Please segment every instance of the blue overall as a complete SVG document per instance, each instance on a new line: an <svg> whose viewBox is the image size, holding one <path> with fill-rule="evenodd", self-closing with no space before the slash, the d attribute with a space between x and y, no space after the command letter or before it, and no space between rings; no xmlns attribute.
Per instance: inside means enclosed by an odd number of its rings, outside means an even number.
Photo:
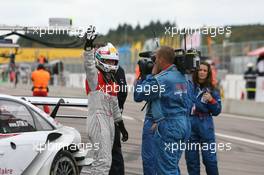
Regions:
<svg viewBox="0 0 264 175"><path fill-rule="evenodd" d="M151 128L154 123L153 113L156 114L160 115L160 107L159 102L157 99L150 102L148 102L147 105L144 123L143 128L142 137L141 156L142 156L143 170L144 175L156 175L155 161L156 161L154 146L154 131L151 130ZM134 97L135 101L139 102L137 94L134 93ZM139 82L143 80L138 80L137 84L141 84L143 82ZM142 101L141 99L140 102Z"/></svg>
<svg viewBox="0 0 264 175"><path fill-rule="evenodd" d="M158 127L154 133L148 141L144 140L150 137L144 137L144 133L143 134L143 140L151 144L142 143L142 145L148 146L147 149L151 149L153 159L143 164L148 165L154 162L156 174L161 175L178 175L180 172L178 165L182 152L180 148L180 144L186 142L190 128L188 127L187 112L187 82L185 77L177 69L175 65L172 65L155 76L149 75L147 76L146 80L138 81L136 85L136 90L134 93L134 100L138 102L143 101L150 103L150 109L148 110L152 112L152 117L149 121L146 117L143 132L144 132L148 132L153 122L157 123ZM150 88L151 90L147 92L138 90L138 88L144 88L147 87L156 87L154 88ZM146 156L147 155L142 155L143 163ZM144 170L144 174L152 173L150 171L146 172Z"/></svg>
<svg viewBox="0 0 264 175"><path fill-rule="evenodd" d="M153 106L155 108L153 104L152 103L148 103L144 123L142 135L142 142L141 153L143 165L143 169L144 175L154 175L156 174L155 165L155 160L156 160L155 156L154 145L154 141L153 137L154 135L154 131L151 130L151 128L154 122L154 121L151 110Z"/></svg>
<svg viewBox="0 0 264 175"><path fill-rule="evenodd" d="M199 151L201 150L202 155L203 163L206 169L206 173L209 175L219 175L218 171L217 162L215 136L214 125L212 116L217 116L221 111L221 99L218 90L212 90L208 88L202 88L202 89L198 86L192 88L193 93L193 97L192 99L194 104L192 108L190 117L191 127L191 136L189 140L189 148L185 152L185 156L189 175L200 175L200 160ZM213 100L209 102L204 102L202 97L205 92L209 92L212 96Z"/></svg>

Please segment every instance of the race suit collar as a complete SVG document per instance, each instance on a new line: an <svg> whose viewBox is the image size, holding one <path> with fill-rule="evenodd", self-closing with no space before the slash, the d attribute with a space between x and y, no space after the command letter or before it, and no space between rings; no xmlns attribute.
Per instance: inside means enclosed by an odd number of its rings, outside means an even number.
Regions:
<svg viewBox="0 0 264 175"><path fill-rule="evenodd" d="M164 71L170 68L173 64L170 64L166 66L162 71Z"/></svg>

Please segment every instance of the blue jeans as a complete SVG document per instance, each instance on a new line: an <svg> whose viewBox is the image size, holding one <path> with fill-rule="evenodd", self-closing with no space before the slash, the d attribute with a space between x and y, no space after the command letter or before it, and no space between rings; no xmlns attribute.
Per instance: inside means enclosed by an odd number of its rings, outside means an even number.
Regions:
<svg viewBox="0 0 264 175"><path fill-rule="evenodd" d="M200 144L202 148L204 144L208 147L204 146L204 148L209 148L207 149L203 149L201 149L203 164L205 165L206 173L209 175L218 175L217 157L216 154L215 136L213 120L211 116L201 118L194 116L190 117L190 118L192 129L191 136L189 140L190 149L186 150L185 153L186 162L189 175L199 175L200 173L200 158L199 154L200 150L198 145Z"/></svg>
<svg viewBox="0 0 264 175"><path fill-rule="evenodd" d="M141 154L143 163L143 169L144 175L154 175L156 174L155 167L155 161L157 161L155 156L154 145L154 138L153 140L154 133L151 129L153 122L151 119L147 118L145 118L143 129L142 140L142 150Z"/></svg>

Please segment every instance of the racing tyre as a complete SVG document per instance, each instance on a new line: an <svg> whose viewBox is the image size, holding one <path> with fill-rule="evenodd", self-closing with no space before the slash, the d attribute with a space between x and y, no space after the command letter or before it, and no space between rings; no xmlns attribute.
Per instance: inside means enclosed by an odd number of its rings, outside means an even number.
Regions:
<svg viewBox="0 0 264 175"><path fill-rule="evenodd" d="M72 156L68 151L60 151L55 157L52 163L50 174L51 175L79 175L78 168L75 161Z"/></svg>

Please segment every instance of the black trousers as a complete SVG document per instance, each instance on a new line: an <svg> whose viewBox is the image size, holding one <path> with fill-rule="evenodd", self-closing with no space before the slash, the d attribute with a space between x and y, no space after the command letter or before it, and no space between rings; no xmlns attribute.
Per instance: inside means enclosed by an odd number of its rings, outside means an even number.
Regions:
<svg viewBox="0 0 264 175"><path fill-rule="evenodd" d="M250 91L247 91L247 99L250 100L254 100L255 98L255 92L253 91L254 92Z"/></svg>
<svg viewBox="0 0 264 175"><path fill-rule="evenodd" d="M111 168L109 174L110 175L124 175L124 161L121 148L120 133L120 131L116 123L115 126L115 133L114 142L112 150L112 163Z"/></svg>

